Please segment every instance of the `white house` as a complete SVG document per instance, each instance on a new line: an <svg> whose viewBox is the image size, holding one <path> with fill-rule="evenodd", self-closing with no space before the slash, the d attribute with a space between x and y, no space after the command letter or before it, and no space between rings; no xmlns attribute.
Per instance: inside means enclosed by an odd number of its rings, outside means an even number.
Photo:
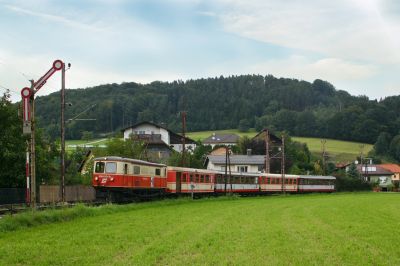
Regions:
<svg viewBox="0 0 400 266"><path fill-rule="evenodd" d="M265 155L229 155L230 164L230 168L231 172L239 172L258 173L263 171L265 166ZM207 169L213 170L224 171L227 165L226 160L226 155L208 155L205 162Z"/></svg>
<svg viewBox="0 0 400 266"><path fill-rule="evenodd" d="M132 136L136 136L140 139L145 140L149 140L149 144L154 143L158 144L163 143L167 146L173 148L175 151L180 152L182 151L182 136L173 132L170 130L164 127L151 122L142 122L126 128L122 130L124 135L124 139L128 139ZM195 150L196 145L195 141L189 138L185 137L185 148L188 150Z"/></svg>

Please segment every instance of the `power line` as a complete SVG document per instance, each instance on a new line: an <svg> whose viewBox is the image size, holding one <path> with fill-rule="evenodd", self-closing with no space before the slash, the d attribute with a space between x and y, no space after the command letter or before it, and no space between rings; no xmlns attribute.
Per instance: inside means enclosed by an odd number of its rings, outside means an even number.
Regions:
<svg viewBox="0 0 400 266"><path fill-rule="evenodd" d="M20 94L15 91L11 90L10 89L5 87L1 85L0 84L0 89L6 92L8 92L15 95L19 96Z"/></svg>

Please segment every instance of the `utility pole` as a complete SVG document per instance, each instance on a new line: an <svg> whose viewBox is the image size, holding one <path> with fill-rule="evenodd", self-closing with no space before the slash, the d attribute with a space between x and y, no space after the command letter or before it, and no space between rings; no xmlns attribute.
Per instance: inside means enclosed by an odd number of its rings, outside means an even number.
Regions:
<svg viewBox="0 0 400 266"><path fill-rule="evenodd" d="M227 170L228 164L228 148L226 145L226 147L225 151L226 149L225 164L225 169L224 184L224 191L226 197L227 191L227 172L228 168Z"/></svg>
<svg viewBox="0 0 400 266"><path fill-rule="evenodd" d="M282 186L282 193L285 194L286 194L285 183L285 138L283 134L282 135L282 144L281 161L281 168Z"/></svg>
<svg viewBox="0 0 400 266"><path fill-rule="evenodd" d="M269 146L269 131L267 128L265 131L266 135L265 136L265 151L266 149L265 154L266 152L265 161L265 172L268 173L270 172L270 163Z"/></svg>
<svg viewBox="0 0 400 266"><path fill-rule="evenodd" d="M231 170L230 155L230 149L228 146L227 151L228 164L229 174L229 178L230 188L230 192L231 196L233 194L232 179Z"/></svg>
<svg viewBox="0 0 400 266"><path fill-rule="evenodd" d="M185 144L186 136L185 138L186 128L186 111L182 111L181 113L182 119L182 165L184 168L185 164Z"/></svg>
<svg viewBox="0 0 400 266"><path fill-rule="evenodd" d="M60 183L61 187L60 191L62 203L66 202L65 201L65 70L65 65L63 62L61 72L62 73L61 80L61 122L61 174L61 178Z"/></svg>
<svg viewBox="0 0 400 266"><path fill-rule="evenodd" d="M326 156L326 139L322 139L321 141L322 147L322 152L323 168L323 175L326 175L326 160L325 162Z"/></svg>

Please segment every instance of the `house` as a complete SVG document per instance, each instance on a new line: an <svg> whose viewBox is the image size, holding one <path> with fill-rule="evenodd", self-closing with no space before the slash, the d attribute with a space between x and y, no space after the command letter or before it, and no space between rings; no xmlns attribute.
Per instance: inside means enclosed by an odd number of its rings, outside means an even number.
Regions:
<svg viewBox="0 0 400 266"><path fill-rule="evenodd" d="M158 125L154 123L145 121L126 128L122 130L125 139L133 138L137 139L142 140L147 144L148 150L152 150L154 151L158 150L165 151L165 147L169 147L178 152L182 152L182 141L183 137L178 134L173 132L165 127ZM195 141L189 138L185 137L185 149L190 150L194 150L196 146Z"/></svg>
<svg viewBox="0 0 400 266"><path fill-rule="evenodd" d="M252 141L264 141L264 143L267 136L266 135L268 132L268 136L270 144L277 145L281 145L282 143L282 139L273 134L267 129L264 129L257 134L257 135L252 138Z"/></svg>
<svg viewBox="0 0 400 266"><path fill-rule="evenodd" d="M210 152L210 155L224 155L225 157L226 151L226 147L220 147L216 148ZM232 150L231 153L232 155Z"/></svg>
<svg viewBox="0 0 400 266"><path fill-rule="evenodd" d="M249 151L247 155L229 155L230 165L230 172L239 172L258 173L264 171L265 161L265 155L252 155ZM212 170L225 171L226 166L227 164L226 159L226 155L208 155L205 161L205 165L207 169Z"/></svg>
<svg viewBox="0 0 400 266"><path fill-rule="evenodd" d="M400 182L400 166L396 164L380 164L379 166L391 172L392 174L391 178L392 182Z"/></svg>
<svg viewBox="0 0 400 266"><path fill-rule="evenodd" d="M363 165L359 164L357 166L358 173L359 172L364 179L365 180L371 183L378 183L379 187L383 190L387 190L388 186L391 186L392 182L392 172L386 169L380 165L374 164L370 164L366 165L362 164Z"/></svg>
<svg viewBox="0 0 400 266"><path fill-rule="evenodd" d="M203 144L206 145L211 145L212 149L213 148L217 145L231 146L236 145L240 137L238 135L234 134L219 134L213 133L212 135L207 138L203 140Z"/></svg>

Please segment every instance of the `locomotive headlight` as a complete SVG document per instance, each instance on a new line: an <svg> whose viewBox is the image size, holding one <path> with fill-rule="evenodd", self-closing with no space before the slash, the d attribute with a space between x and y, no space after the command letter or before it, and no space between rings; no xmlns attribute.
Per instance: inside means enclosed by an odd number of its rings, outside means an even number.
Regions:
<svg viewBox="0 0 400 266"><path fill-rule="evenodd" d="M114 181L114 178L112 177L111 176L110 181Z"/></svg>
<svg viewBox="0 0 400 266"><path fill-rule="evenodd" d="M93 178L96 180L94 181L98 181L98 177Z"/></svg>

